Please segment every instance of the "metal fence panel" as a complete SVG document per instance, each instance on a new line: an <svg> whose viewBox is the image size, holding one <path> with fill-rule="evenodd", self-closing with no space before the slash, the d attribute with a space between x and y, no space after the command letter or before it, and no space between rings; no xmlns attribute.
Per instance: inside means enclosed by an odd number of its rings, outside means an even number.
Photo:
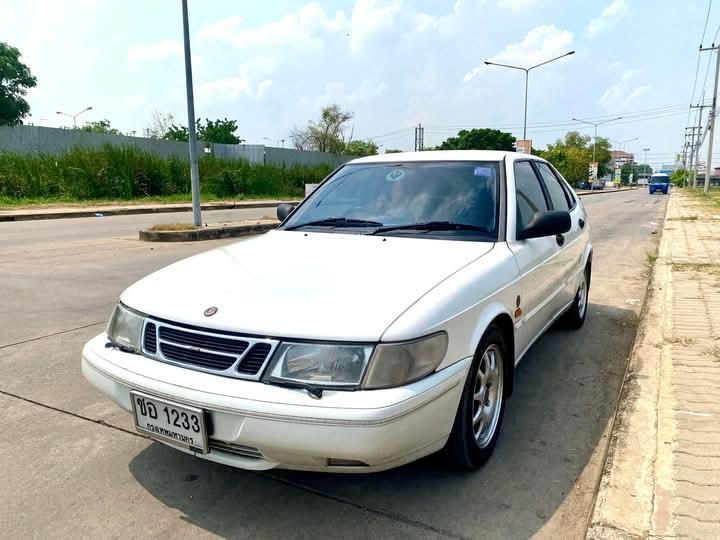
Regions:
<svg viewBox="0 0 720 540"><path fill-rule="evenodd" d="M101 148L106 145L121 146L131 145L163 157L172 156L188 159L188 146L186 142L119 135L101 134L72 129L65 129L22 125L20 126L0 126L0 152L60 154L69 151L74 147ZM200 156L211 154L219 158L241 159L254 163L263 163L279 166L306 166L327 165L335 167L355 158L353 156L311 151L243 144L238 145L214 143L205 148L205 144L198 141L198 152Z"/></svg>
<svg viewBox="0 0 720 540"><path fill-rule="evenodd" d="M335 167L347 162L355 158L355 156L335 154L322 152L297 150L295 149L265 147L265 162L272 165L283 166L303 165L307 166L328 165Z"/></svg>

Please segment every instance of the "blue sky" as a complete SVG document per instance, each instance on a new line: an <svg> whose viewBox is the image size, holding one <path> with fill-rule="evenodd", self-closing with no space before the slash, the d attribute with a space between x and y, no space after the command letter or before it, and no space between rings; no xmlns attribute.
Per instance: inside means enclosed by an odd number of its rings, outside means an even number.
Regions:
<svg viewBox="0 0 720 540"><path fill-rule="evenodd" d="M669 163L680 147L690 99L708 1L572 0L354 0L314 2L285 0L255 1L189 0L197 116L238 120L238 134L253 144L286 138L291 129L316 116L321 106L334 102L355 113L352 129L355 138L373 137L383 148L413 149L413 125L421 122L426 126L425 145L436 144L462 127L500 127L522 136L523 72L484 66L483 59L528 66L573 49L577 54L530 72L528 134L540 149L572 127L570 117L599 119L622 115L628 118L600 128L600 135L619 141L640 137L625 146L633 152L649 146L648 161ZM56 126L68 123L54 111L75 112L92 104L84 120L109 119L119 130L139 132L149 125L154 111L169 112L186 124L180 0L109 1L79 0L0 0L0 39L18 47L39 81L29 96L34 124ZM720 1L710 16L705 42L709 44L720 25ZM708 56L703 53L694 100L701 98ZM712 87L712 75L707 78L707 99Z"/></svg>

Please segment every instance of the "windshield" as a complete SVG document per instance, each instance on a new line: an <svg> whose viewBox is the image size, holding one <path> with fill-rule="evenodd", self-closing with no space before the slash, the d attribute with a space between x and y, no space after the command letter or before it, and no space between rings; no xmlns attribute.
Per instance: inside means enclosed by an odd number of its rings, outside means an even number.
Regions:
<svg viewBox="0 0 720 540"><path fill-rule="evenodd" d="M652 176L651 179L651 183L662 184L668 184L669 182L669 176L665 175L661 175L663 176Z"/></svg>
<svg viewBox="0 0 720 540"><path fill-rule="evenodd" d="M351 164L344 167L313 193L291 217L285 225L286 229L315 229L330 232L369 234L376 230L382 234L396 234L451 237L481 236L485 240L497 238L498 218L499 162L409 162L399 163ZM395 226L430 224L406 230Z"/></svg>

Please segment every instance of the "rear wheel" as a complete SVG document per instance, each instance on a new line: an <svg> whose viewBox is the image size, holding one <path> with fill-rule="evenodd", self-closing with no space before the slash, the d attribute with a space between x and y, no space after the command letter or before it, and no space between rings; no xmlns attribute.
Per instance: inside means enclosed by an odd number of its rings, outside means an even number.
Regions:
<svg viewBox="0 0 720 540"><path fill-rule="evenodd" d="M492 324L487 330L479 346L468 375L451 434L446 447L447 456L453 466L467 470L474 470L483 465L491 456L498 438L504 414L505 402L504 384L505 362L512 362L507 356L506 340L500 328Z"/></svg>
<svg viewBox="0 0 720 540"><path fill-rule="evenodd" d="M591 269L589 265L582 274L580 283L578 287L574 301L570 308L565 314L563 318L563 322L565 326L571 329L578 329L582 327L584 323L587 314L590 277Z"/></svg>

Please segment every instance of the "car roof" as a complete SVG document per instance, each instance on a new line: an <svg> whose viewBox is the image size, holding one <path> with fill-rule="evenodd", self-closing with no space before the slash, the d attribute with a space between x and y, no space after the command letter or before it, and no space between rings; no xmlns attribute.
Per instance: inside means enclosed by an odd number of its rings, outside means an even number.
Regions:
<svg viewBox="0 0 720 540"><path fill-rule="evenodd" d="M543 161L542 158L516 152L483 150L444 150L440 151L405 152L374 155L355 159L349 162L350 164L400 162L437 161L501 161L506 158L512 160L531 157Z"/></svg>

